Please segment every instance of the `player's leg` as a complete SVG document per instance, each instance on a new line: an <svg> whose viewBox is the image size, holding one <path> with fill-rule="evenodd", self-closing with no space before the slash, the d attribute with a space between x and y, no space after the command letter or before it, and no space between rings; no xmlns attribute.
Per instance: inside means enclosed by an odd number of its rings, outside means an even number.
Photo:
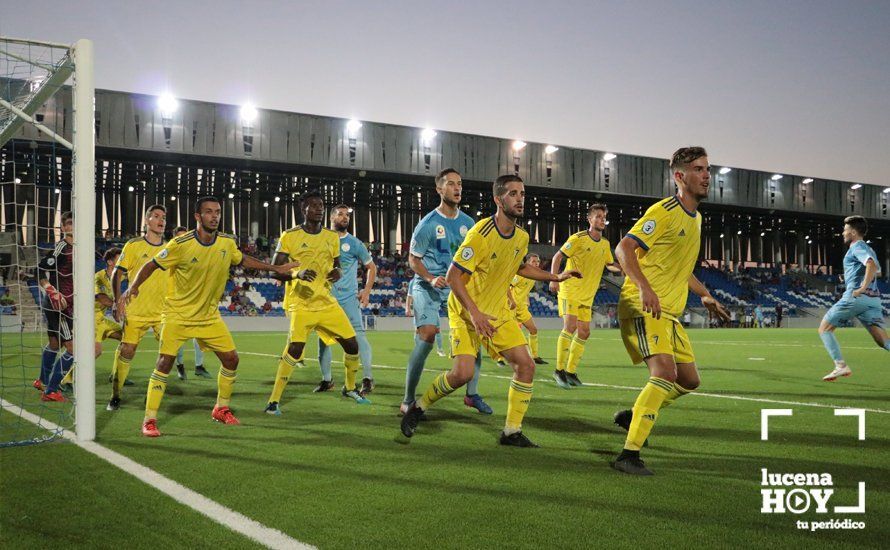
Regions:
<svg viewBox="0 0 890 550"><path fill-rule="evenodd" d="M590 330L591 312L590 308L584 308L579 310L579 315L576 322L576 330L571 342L566 367L566 378L570 385L575 386L581 386L583 385L577 375L577 368L583 356L587 339L589 338Z"/></svg>
<svg viewBox="0 0 890 550"><path fill-rule="evenodd" d="M571 345L577 326L577 316L571 308L573 303L566 299L559 299L559 309L564 321L562 330L559 335L557 342L556 359L556 368L553 376L558 385L565 389L569 389L571 386L566 376L566 369L570 352Z"/></svg>
<svg viewBox="0 0 890 550"><path fill-rule="evenodd" d="M236 425L240 424L231 411L230 404L240 359L233 339L230 332L222 319L218 318L213 322L190 332L189 336L196 338L203 349L213 351L221 363L217 378L217 384L218 390L216 402L211 414L213 420L229 425Z"/></svg>
<svg viewBox="0 0 890 550"><path fill-rule="evenodd" d="M197 340L193 340L194 350L195 375L198 377L208 378L212 378L212 374L209 373L204 366L204 352L201 348Z"/></svg>
<svg viewBox="0 0 890 550"><path fill-rule="evenodd" d="M526 345L519 345L500 351L514 370L514 375L508 391L508 405L505 426L501 434L499 442L504 445L523 447L538 447L522 433L522 422L528 409L532 394L535 369L535 363Z"/></svg>
<svg viewBox="0 0 890 550"><path fill-rule="evenodd" d="M61 395L60 388L62 380L68 373L74 364L73 345L73 335L71 321L70 317L64 313L60 312L58 338L61 343L62 353L53 365L48 377L44 393L41 399L45 401L65 401L65 398Z"/></svg>
<svg viewBox="0 0 890 550"><path fill-rule="evenodd" d="M818 329L819 335L826 350L834 363L834 369L830 373L823 377L823 381L833 381L840 377L850 376L853 373L844 360L841 352L839 343L836 337L835 332L836 327L841 325L852 317L852 303L842 300L833 305L826 314L822 320Z"/></svg>
<svg viewBox="0 0 890 550"><path fill-rule="evenodd" d="M360 361L358 340L354 335L350 337L335 336L331 332L331 337L335 338L344 350L344 385L341 389L341 395L354 400L360 404L370 404L370 401L360 392L356 382Z"/></svg>
<svg viewBox="0 0 890 550"><path fill-rule="evenodd" d="M157 427L157 414L166 389L168 375L173 366L175 359L175 352L184 340L183 338L165 354L163 348L159 354L155 368L149 378L145 404L145 411L142 426L142 434L147 437L157 437L161 435ZM169 336L171 341L179 339L171 329ZM109 410L116 410L111 408L114 399L108 404Z"/></svg>
<svg viewBox="0 0 890 550"><path fill-rule="evenodd" d="M425 411L435 403L472 379L475 369L476 358L478 354L479 344L478 339L474 342L468 337L465 343L462 338L455 339L455 328L452 326L452 351L454 355L453 366L450 371L438 375L419 400L411 404L405 412L400 425L402 434L408 438L412 437ZM473 351L475 343L475 354ZM467 334L464 330L462 334Z"/></svg>
<svg viewBox="0 0 890 550"><path fill-rule="evenodd" d="M358 347L359 360L362 370L362 384L360 390L362 396L372 393L374 387L372 369L372 351L362 320L362 314L360 305L357 298L353 297L352 299L340 304L354 332Z"/></svg>
<svg viewBox="0 0 890 550"><path fill-rule="evenodd" d="M440 328L437 326L435 337L435 342L437 353L441 358L446 356L443 346L443 339Z"/></svg>
<svg viewBox="0 0 890 550"><path fill-rule="evenodd" d="M288 343L279 359L273 388L267 403L265 410L268 414L276 415L281 415L280 402L284 391L294 370L303 354L305 346L305 340L303 341L292 341ZM292 314L291 320L292 328L297 316ZM306 338L308 335L308 331L304 332L301 331L302 335L298 337ZM291 338L295 338L291 328Z"/></svg>
<svg viewBox="0 0 890 550"><path fill-rule="evenodd" d="M332 383L332 370L333 350L332 346L328 346L326 342L320 337L319 337L317 342L319 367L322 375L322 382Z"/></svg>
<svg viewBox="0 0 890 550"><path fill-rule="evenodd" d="M890 351L890 339L882 326L876 324L874 325L870 325L866 327L878 347Z"/></svg>
<svg viewBox="0 0 890 550"><path fill-rule="evenodd" d="M436 332L439 328L439 316L440 300L422 288L415 287L412 292L414 320L415 325L414 346L409 356L406 372L405 392L400 410L403 414L415 400L417 387L420 381L426 360L433 347Z"/></svg>
<svg viewBox="0 0 890 550"><path fill-rule="evenodd" d="M879 298L875 297L860 298L862 304L861 311L856 312L858 319L867 330L872 337L877 346L885 350L890 351L890 340L884 328L883 308Z"/></svg>
<svg viewBox="0 0 890 550"><path fill-rule="evenodd" d="M482 359L481 349L475 358L474 369L474 374L470 381L466 384L466 394L464 398L464 404L468 407L473 408L483 414L492 414L493 410L484 400L478 391L478 384L481 373Z"/></svg>
<svg viewBox="0 0 890 550"><path fill-rule="evenodd" d="M34 381L33 386L37 389L42 392L47 384L52 368L58 357L60 344L57 331L48 331L48 341L42 352L41 359L40 372L38 378Z"/></svg>
<svg viewBox="0 0 890 550"><path fill-rule="evenodd" d="M549 364L539 356L539 348L538 329L533 319L529 314L528 318L523 321L522 324L526 329L528 333L528 342L532 357L536 364Z"/></svg>

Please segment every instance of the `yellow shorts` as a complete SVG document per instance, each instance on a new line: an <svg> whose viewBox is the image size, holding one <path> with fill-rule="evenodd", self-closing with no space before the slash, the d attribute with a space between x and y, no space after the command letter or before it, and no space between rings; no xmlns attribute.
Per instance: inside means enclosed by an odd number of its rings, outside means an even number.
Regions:
<svg viewBox="0 0 890 550"><path fill-rule="evenodd" d="M201 349L205 351L209 350L215 352L230 352L236 349L232 336L222 319L220 318L201 325L185 325L170 321L164 321L160 334L160 354L176 356L182 344L193 338L196 339Z"/></svg>
<svg viewBox="0 0 890 550"><path fill-rule="evenodd" d="M561 317L568 315L572 315L576 317L578 321L586 322L590 322L592 313L590 304L583 304L579 301L566 298L558 297L558 312Z"/></svg>
<svg viewBox="0 0 890 550"><path fill-rule="evenodd" d="M122 331L122 326L113 320L103 316L101 317L97 317L95 324L96 328L95 335L95 342L100 343L107 339L111 334L118 331Z"/></svg>
<svg viewBox="0 0 890 550"><path fill-rule="evenodd" d="M338 340L351 338L356 336L355 330L346 314L340 306L335 304L322 310L314 311L295 311L290 313L289 342L307 342L310 331L314 330L326 345L332 344Z"/></svg>
<svg viewBox="0 0 890 550"><path fill-rule="evenodd" d="M621 335L627 351L634 365L641 362L646 358L656 354L665 354L673 356L675 363L693 363L695 359L689 338L683 326L679 321L663 316L657 320L649 315L645 316L619 320Z"/></svg>
<svg viewBox="0 0 890 550"><path fill-rule="evenodd" d="M495 354L520 346L525 346L527 342L519 326L514 319L504 320L494 320L490 322L496 329L491 339L485 342L477 333L474 327L468 325L459 315L449 315L451 351L451 358L460 355L467 355L476 356L479 352L480 347L485 347L489 354L494 358Z"/></svg>
<svg viewBox="0 0 890 550"><path fill-rule="evenodd" d="M160 340L162 325L161 320L150 320L146 321L139 319L130 319L128 318L124 320L121 342L128 344L138 345L149 329L152 329L156 340Z"/></svg>
<svg viewBox="0 0 890 550"><path fill-rule="evenodd" d="M521 305L517 305L517 307L514 311L516 321L521 324L524 323L532 318L532 316L527 306Z"/></svg>

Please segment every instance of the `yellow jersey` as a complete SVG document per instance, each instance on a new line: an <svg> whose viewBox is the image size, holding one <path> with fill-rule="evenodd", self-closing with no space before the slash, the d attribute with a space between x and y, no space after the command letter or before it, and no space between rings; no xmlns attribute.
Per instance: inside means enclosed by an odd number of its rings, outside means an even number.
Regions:
<svg viewBox="0 0 890 550"><path fill-rule="evenodd" d="M663 315L678 320L685 309L689 290L688 280L696 265L700 250L701 216L696 212L687 212L676 196L662 200L650 207L626 235L639 243L636 253L642 272L658 297ZM644 316L638 288L629 278L625 278L619 300L618 314L620 319Z"/></svg>
<svg viewBox="0 0 890 550"><path fill-rule="evenodd" d="M504 321L512 318L512 312L509 308L506 295L511 282L519 269L527 252L529 240L528 232L515 225L511 234L501 235L492 216L479 221L469 231L454 256L453 263L458 269L470 275L467 285L468 294L480 311ZM449 311L457 314L472 326L470 317L455 295L451 293L448 300Z"/></svg>
<svg viewBox="0 0 890 550"><path fill-rule="evenodd" d="M160 320L163 312L164 300L168 290L168 283L165 277L153 276L142 285L138 296L127 305L127 317L135 321L147 322ZM143 236L129 240L124 246L115 268L122 271L124 276L132 282L142 267L154 258L163 247L165 243L155 245L149 242Z"/></svg>
<svg viewBox="0 0 890 550"><path fill-rule="evenodd" d="M229 278L231 266L238 265L242 262L243 256L237 245L233 236L217 232L213 242L205 245L197 239L196 232L192 230L170 241L152 260L163 270L169 271L172 279L164 313L165 319L186 325L200 325L220 319L218 305L224 293L226 283ZM149 280L156 278L165 289L169 282L167 277L154 275Z"/></svg>
<svg viewBox="0 0 890 550"><path fill-rule="evenodd" d="M534 288L535 280L526 278L519 275L515 275L510 285L510 287L513 299L518 308L527 307L529 300L529 295L532 289Z"/></svg>
<svg viewBox="0 0 890 550"><path fill-rule="evenodd" d="M334 262L340 255L340 240L337 232L324 228L318 233L307 233L301 225L282 232L275 252L286 254L289 262L297 260L301 263L297 270L310 269L316 271L316 278L311 282L294 279L285 283L284 309L289 312L298 311L319 311L338 304L332 293L333 283L327 280L327 275L334 267Z"/></svg>
<svg viewBox="0 0 890 550"><path fill-rule="evenodd" d="M95 273L94 282L94 295L105 294L109 299L114 300L111 280L106 270L103 269ZM96 299L94 303L94 313L97 320L105 316L105 312L107 308Z"/></svg>
<svg viewBox="0 0 890 550"><path fill-rule="evenodd" d="M566 270L575 269L581 273L582 278L572 278L560 283L558 298L576 301L588 306L592 304L599 287L605 266L614 262L609 241L603 237L595 241L586 230L574 234L561 246L560 251L567 259Z"/></svg>

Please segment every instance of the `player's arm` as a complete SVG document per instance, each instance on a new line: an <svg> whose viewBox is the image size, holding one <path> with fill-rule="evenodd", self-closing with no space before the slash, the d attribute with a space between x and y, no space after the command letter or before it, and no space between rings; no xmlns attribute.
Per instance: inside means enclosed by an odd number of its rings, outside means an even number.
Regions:
<svg viewBox="0 0 890 550"><path fill-rule="evenodd" d="M409 292L406 297L405 306L405 312L406 316L413 316L413 295Z"/></svg>
<svg viewBox="0 0 890 550"><path fill-rule="evenodd" d="M423 263L421 257L416 256L412 253L409 253L409 266L418 276L436 288L443 288L448 286L447 277L437 276L431 274Z"/></svg>
<svg viewBox="0 0 890 550"><path fill-rule="evenodd" d="M507 292L507 296L508 302L510 309L516 309L517 305L514 298L512 291L513 286L509 286Z"/></svg>
<svg viewBox="0 0 890 550"><path fill-rule="evenodd" d="M107 294L103 293L95 294L95 300L106 309L114 305L114 301Z"/></svg>
<svg viewBox="0 0 890 550"><path fill-rule="evenodd" d="M291 280L291 271L300 265L300 261L295 261L287 263L278 263L279 256L283 255L280 253L276 255L276 263L271 264L259 260L251 256L244 254L241 260L240 265L247 269L268 271L280 276L286 277L282 280ZM287 259L285 254L285 260Z"/></svg>
<svg viewBox="0 0 890 550"><path fill-rule="evenodd" d="M494 334L495 330L489 321L496 318L480 311L475 303L469 295L466 286L466 282L469 278L471 273L467 271L456 263L452 263L447 272L445 277L447 284L451 287L451 292L469 314L473 323L474 327L479 335L484 337L489 338Z"/></svg>
<svg viewBox="0 0 890 550"><path fill-rule="evenodd" d="M144 264L128 288L119 298L117 304L117 308L118 314L121 319L125 318L126 314L126 307L130 300L138 296L140 287L149 279L156 270L162 269L155 259Z"/></svg>
<svg viewBox="0 0 890 550"><path fill-rule="evenodd" d="M862 283L859 288L852 292L853 297L857 297L866 292L876 276L877 272L877 266L873 258L869 257L865 263L866 270L863 279Z"/></svg>
<svg viewBox="0 0 890 550"><path fill-rule="evenodd" d="M562 263L565 256L562 251L563 250L558 250L551 260L551 274L555 275L560 272ZM552 281L549 286L550 290L554 293L559 293L559 283L555 281Z"/></svg>
<svg viewBox="0 0 890 550"><path fill-rule="evenodd" d="M703 283L697 279L694 274L690 274L688 282L689 289L701 298L702 303L708 310L712 314L717 316L725 321L730 320L730 315L727 311L711 294Z"/></svg>
<svg viewBox="0 0 890 550"><path fill-rule="evenodd" d="M654 318L659 319L661 312L660 302L658 297L653 290L649 282L643 273L636 255L636 250L641 247L640 242L632 237L624 236L616 248L616 256L625 274L637 287L640 291L642 306L643 310L651 314Z"/></svg>
<svg viewBox="0 0 890 550"><path fill-rule="evenodd" d="M526 263L523 263L518 269L517 274L523 277L539 281L547 281L558 284L558 283L573 277L578 278L582 277L581 273L576 270L569 270L558 273L553 272L553 267L551 267L551 273Z"/></svg>
<svg viewBox="0 0 890 550"><path fill-rule="evenodd" d="M365 284L364 288L360 291L359 296L360 305L363 307L368 307L370 300L370 296L377 274L377 266L370 258L365 264L366 272ZM410 310L409 304L406 299L406 312ZM410 293L408 298L410 301Z"/></svg>
<svg viewBox="0 0 890 550"><path fill-rule="evenodd" d="M333 258L333 267L331 271L327 274L326 278L328 281L333 283L338 281L342 276L342 272L340 266L339 258Z"/></svg>
<svg viewBox="0 0 890 550"><path fill-rule="evenodd" d="M67 307L67 302L63 295L54 287L50 281L50 277L53 273L57 273L57 259L54 252L50 252L38 263L38 283L41 289L43 289L49 299L50 304L54 309L63 310Z"/></svg>

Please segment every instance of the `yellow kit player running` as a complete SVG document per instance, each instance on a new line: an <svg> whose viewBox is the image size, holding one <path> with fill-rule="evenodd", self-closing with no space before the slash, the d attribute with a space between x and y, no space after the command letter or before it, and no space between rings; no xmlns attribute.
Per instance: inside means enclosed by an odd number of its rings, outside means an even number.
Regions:
<svg viewBox="0 0 890 550"><path fill-rule="evenodd" d="M508 294L508 301L515 314L515 320L528 331L528 344L535 364L548 364L539 356L538 337L538 330L529 309L529 295L535 284L535 280L516 275L511 282ZM530 253L525 258L525 263L536 268L540 267L540 258L538 254Z"/></svg>
<svg viewBox="0 0 890 550"><path fill-rule="evenodd" d="M556 273L560 270L563 258L568 258L567 268L581 271L583 278L579 280L570 280L562 285L555 283L550 284L551 291L558 294L559 315L563 317L564 325L557 342L557 365L553 376L558 385L565 389L583 385L576 373L589 335L594 299L599 287L604 268L616 273L622 272L613 258L609 241L602 235L606 227L607 207L603 204L592 204L588 210L589 229L571 235L552 259L551 272Z"/></svg>
<svg viewBox="0 0 890 550"><path fill-rule="evenodd" d="M693 275L700 248L701 217L697 211L700 203L707 198L710 176L707 152L701 147L680 148L673 155L670 166L678 191L677 195L660 201L648 209L616 248L616 254L627 276L620 295L618 313L622 340L634 364L645 361L651 376L631 409L615 413L615 423L628 430L624 449L611 465L617 470L634 475L652 475L638 456L662 408L697 388L700 383L692 347L680 320L685 308L689 289L701 297L702 304L713 314L728 321L730 315L711 295L704 285Z"/></svg>
<svg viewBox="0 0 890 550"><path fill-rule="evenodd" d="M149 381L142 432L145 436L156 437L161 435L157 427L157 413L166 388L167 379L181 344L192 338L197 339L202 348L214 351L222 364L218 377L218 395L211 417L218 422L236 425L240 423L232 413L229 407L239 359L232 336L219 314L218 305L232 266L241 265L248 269L267 270L286 276L299 264L295 262L282 265L271 265L241 253L233 237L218 232L222 204L214 197L204 197L197 200L195 215L197 229L172 240L146 264L139 271L128 290L121 296L117 308L126 317L128 304L139 297L144 286L155 278L167 283L167 276L151 275L158 270L169 271L172 278L171 291L167 297L157 363Z"/></svg>
<svg viewBox="0 0 890 550"><path fill-rule="evenodd" d="M128 305L128 314L126 319L115 309L115 319L122 323L123 331L120 345L115 352L111 378L112 395L105 410L114 411L120 409L122 388L127 382L130 367L140 341L151 328L156 339L160 336L163 303L167 290L167 277L154 277L142 290L141 295ZM120 300L122 281L128 278L132 284L132 279L162 248L165 243L163 238L166 225L166 207L155 203L146 210L143 221L145 232L145 236L132 239L125 244L112 277L112 286L116 303Z"/></svg>
<svg viewBox="0 0 890 550"><path fill-rule="evenodd" d="M265 412L275 415L281 415L279 402L292 372L302 356L309 333L314 330L328 346L338 341L344 351L345 378L341 394L354 400L361 405L370 403L356 388L356 376L359 366L359 349L355 331L348 317L333 295L331 286L342 277L339 264L340 238L338 233L323 227L325 208L322 196L319 192L311 191L302 196L301 206L305 222L301 225L285 231L280 237L274 260L277 266L291 260L298 262L303 268L291 279L288 273L282 280L288 279L285 294L290 320L289 341L279 361L275 382Z"/></svg>
<svg viewBox="0 0 890 550"><path fill-rule="evenodd" d="M95 341L95 357L98 358L102 352L102 342L107 339L120 340L122 335L122 326L115 321L105 316L106 310L114 306L112 285L110 276L121 253L120 248L110 248L104 253L103 257L106 263L106 268L96 273L94 281L95 303L94 313L95 317L96 336Z"/></svg>
<svg viewBox="0 0 890 550"><path fill-rule="evenodd" d="M493 195L497 210L494 216L479 220L467 234L446 274L446 280L451 289L448 306L453 366L450 372L439 374L420 399L412 404L401 421L401 433L408 438L412 437L426 410L434 403L468 382L474 375L477 355L484 340L510 363L515 372L509 391L506 424L500 438L500 444L522 447L536 447L521 431L521 423L530 403L535 366L521 331L507 302L507 290L515 274L534 280L561 281L580 274L574 270L554 275L524 262L529 240L528 234L515 223L524 211L525 190L522 179L514 175L503 175L494 182Z"/></svg>

